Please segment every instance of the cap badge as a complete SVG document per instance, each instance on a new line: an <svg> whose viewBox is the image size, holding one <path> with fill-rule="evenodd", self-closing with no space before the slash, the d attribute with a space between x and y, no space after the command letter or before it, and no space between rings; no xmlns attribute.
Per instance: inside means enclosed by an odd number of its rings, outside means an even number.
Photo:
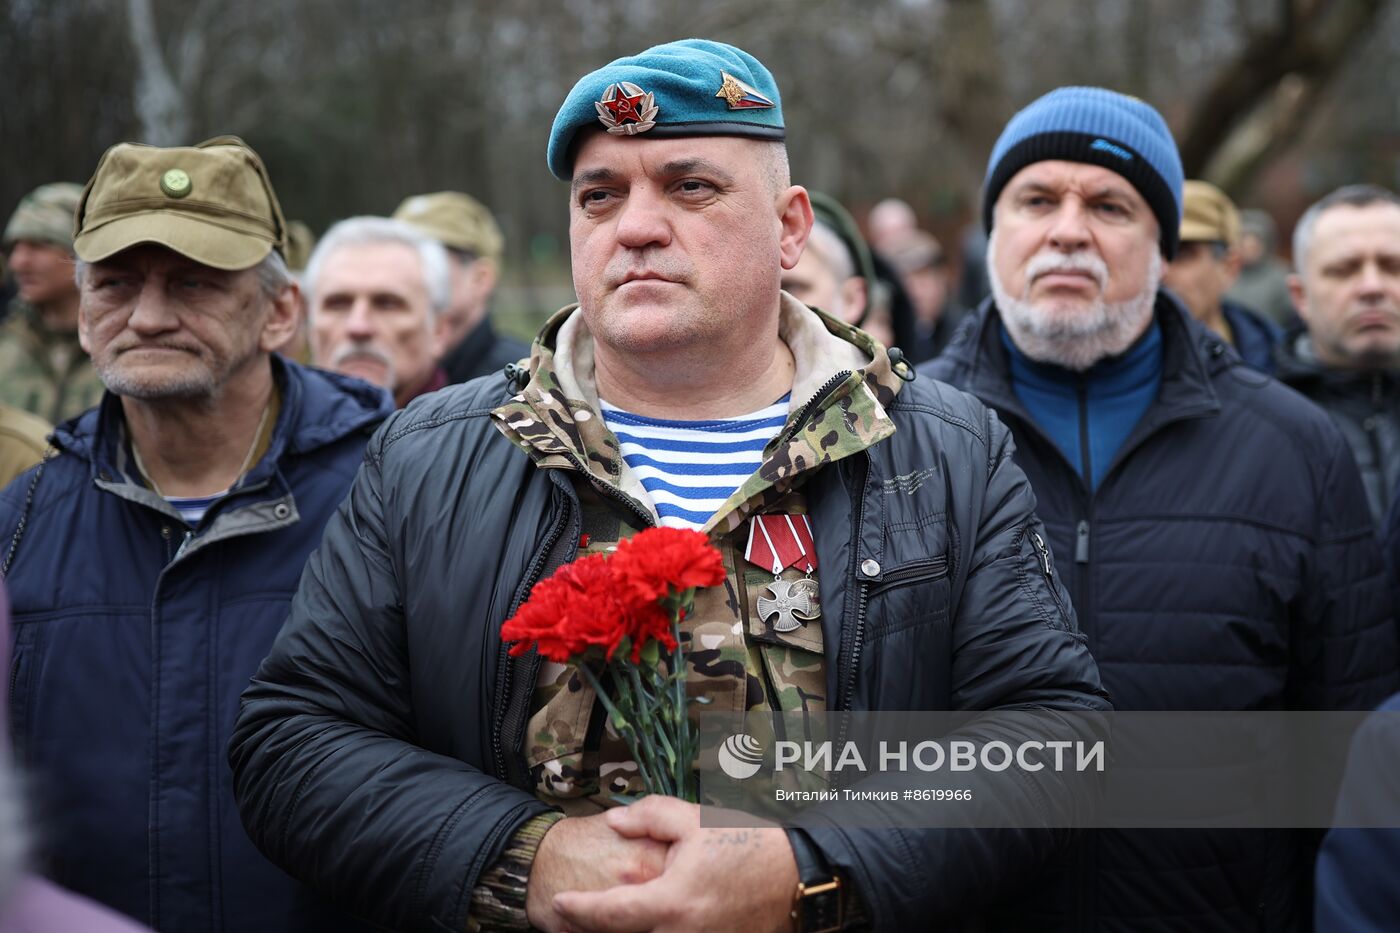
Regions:
<svg viewBox="0 0 1400 933"><path fill-rule="evenodd" d="M182 198L190 194L192 187L191 179L185 171L178 169L169 169L160 178L160 189L168 196L172 198Z"/></svg>
<svg viewBox="0 0 1400 933"><path fill-rule="evenodd" d="M629 82L618 82L609 86L595 105L600 120L611 135L635 135L653 128L659 109L654 100L654 94L645 92L638 86Z"/></svg>
<svg viewBox="0 0 1400 933"><path fill-rule="evenodd" d="M725 100L730 110L753 109L772 109L776 104L751 86L722 70L722 84L715 96Z"/></svg>

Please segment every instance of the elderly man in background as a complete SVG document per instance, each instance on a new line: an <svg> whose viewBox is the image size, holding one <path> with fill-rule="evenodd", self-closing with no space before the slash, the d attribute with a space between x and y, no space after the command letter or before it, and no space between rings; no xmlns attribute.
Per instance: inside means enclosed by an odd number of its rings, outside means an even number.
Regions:
<svg viewBox="0 0 1400 933"><path fill-rule="evenodd" d="M27 411L50 423L58 423L81 413L96 403L104 389L77 337L79 294L73 278L73 216L83 189L72 183L52 183L37 188L22 199L5 228L2 244L18 291L0 328L0 403Z"/></svg>
<svg viewBox="0 0 1400 933"><path fill-rule="evenodd" d="M885 255L896 271L913 307L915 318L915 340L908 352L914 363L923 362L938 356L951 340L962 318L962 313L955 313L950 306L951 288L947 259L942 246L935 236L919 229L909 235Z"/></svg>
<svg viewBox="0 0 1400 933"><path fill-rule="evenodd" d="M1378 186L1358 185L1337 189L1310 207L1295 226L1293 251L1297 272L1288 279L1294 305L1306 328L1293 332L1279 350L1279 378L1321 406L1341 428L1359 465L1372 515L1378 529L1383 525L1400 478L1400 195Z"/></svg>
<svg viewBox="0 0 1400 933"><path fill-rule="evenodd" d="M446 352L442 361L449 383L461 383L480 376L502 374L505 366L527 359L531 350L522 341L496 333L490 319L490 303L501 272L504 238L493 216L479 201L464 193L451 191L408 197L392 215L442 243L449 251L452 284L450 304L444 314Z"/></svg>
<svg viewBox="0 0 1400 933"><path fill-rule="evenodd" d="M1275 369L1274 353L1284 334L1278 327L1252 310L1225 296L1239 275L1240 220L1236 207L1224 192L1208 182L1188 179L1184 184L1183 217L1177 254L1165 268L1162 281L1196 319L1231 345L1249 366L1271 375Z"/></svg>
<svg viewBox="0 0 1400 933"><path fill-rule="evenodd" d="M1357 470L1344 438L1322 411L1271 379L1238 371L1244 364L1160 287L1161 268L1177 256L1183 175L1176 145L1159 113L1141 100L1099 88L1060 88L1033 102L1009 121L989 158L983 201L993 295L946 353L923 371L971 392L994 408L1016 438L1015 458L1029 476L1065 582L1117 710L1370 709L1396 688L1400 666L1390 595ZM1181 831L1089 833L1052 881L1009 904L997 928L1094 929L1306 930L1310 840L1296 832ZM1282 748L1250 748L1240 756L1283 755Z"/></svg>
<svg viewBox="0 0 1400 933"><path fill-rule="evenodd" d="M867 310L867 282L857 269L856 260L846 242L832 226L818 218L813 225L803 252L794 268L782 271L781 288L809 307L820 309L848 324L859 326Z"/></svg>
<svg viewBox="0 0 1400 933"><path fill-rule="evenodd" d="M239 138L221 137L185 149L118 144L104 154L77 210L81 340L108 389L100 405L55 431L57 454L0 493L0 532L15 629L8 683L16 757L32 780L38 864L54 881L162 930L254 932L344 930L351 921L260 856L239 824L223 759L239 695L282 624L301 569L352 478L370 432L392 410L380 392L354 380L302 368L273 353L295 326L295 295L283 257L286 226L262 161Z"/></svg>
<svg viewBox="0 0 1400 933"><path fill-rule="evenodd" d="M319 242L303 277L310 309L312 354L317 366L361 378L392 393L396 408L448 384L448 378L440 363L446 342L446 312L450 305L451 283L447 250L438 242L405 223L378 217L356 217L336 223Z"/></svg>
<svg viewBox="0 0 1400 933"><path fill-rule="evenodd" d="M604 734L603 706L571 666L506 653L500 627L535 582L578 555L602 553L646 526L697 528L724 554L727 584L701 591L685 623L687 692L722 709L821 713L829 709L980 709L1105 710L1107 701L1043 545L1026 479L1012 463L1006 430L970 397L921 380L865 334L780 292L781 274L798 264L814 218L806 190L789 181L780 96L770 72L746 52L717 42L684 39L616 61L580 79L554 119L547 156L552 173L567 182L572 268L580 303L556 313L538 336L527 379L514 390L487 378L416 401L380 429L349 499L309 566L286 629L248 691L231 753L247 826L279 864L393 929L767 930L865 923L892 930L970 917L1058 856L1064 835L1044 828L1044 798L1017 786L1007 794L1043 815L1033 828L1010 830L751 829L735 836L701 826L698 806L662 796L602 813L641 784L628 752ZM805 578L821 614L789 629L759 594L783 591ZM746 560L746 541L760 533L783 542L786 566ZM1092 789L1070 779L1050 789L1058 801L1086 805ZM811 545L788 546L798 525L812 528Z"/></svg>

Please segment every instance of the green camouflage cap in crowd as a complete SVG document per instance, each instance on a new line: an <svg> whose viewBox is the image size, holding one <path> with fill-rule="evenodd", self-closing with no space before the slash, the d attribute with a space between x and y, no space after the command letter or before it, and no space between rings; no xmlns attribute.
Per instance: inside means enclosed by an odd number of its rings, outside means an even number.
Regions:
<svg viewBox="0 0 1400 933"><path fill-rule="evenodd" d="M874 306L878 279L870 249L855 220L844 206L833 197L822 192L809 190L809 197L816 221L824 224L833 231L847 248L856 274L864 278L867 310Z"/></svg>
<svg viewBox="0 0 1400 933"><path fill-rule="evenodd" d="M407 197L395 211L392 218L406 223L451 249L490 259L499 264L503 251L503 235L490 211L478 201L465 193L449 191Z"/></svg>
<svg viewBox="0 0 1400 933"><path fill-rule="evenodd" d="M220 136L190 147L161 148L127 142L113 146L103 155L79 205L74 250L80 259L95 263L133 246L149 242L164 246L204 265L223 270L243 270L258 264L274 250L286 256L286 223L261 158L244 142L235 136Z"/></svg>
<svg viewBox="0 0 1400 933"><path fill-rule="evenodd" d="M74 216L82 194L82 187L76 183L59 182L40 186L23 198L10 218L3 234L3 248L8 249L15 241L24 240L53 244L70 251L73 247Z"/></svg>

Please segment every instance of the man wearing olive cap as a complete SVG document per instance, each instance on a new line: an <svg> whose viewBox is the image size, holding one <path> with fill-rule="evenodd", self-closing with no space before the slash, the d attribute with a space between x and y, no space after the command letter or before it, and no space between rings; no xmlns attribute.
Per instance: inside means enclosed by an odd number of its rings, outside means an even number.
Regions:
<svg viewBox="0 0 1400 933"><path fill-rule="evenodd" d="M0 404L17 407L56 424L79 414L97 403L103 388L77 338L79 294L73 279L73 219L82 188L74 183L56 183L40 186L22 199L5 228L2 244L19 291L0 326Z"/></svg>
<svg viewBox="0 0 1400 933"><path fill-rule="evenodd" d="M1015 459L1030 477L1057 561L1116 709L1142 711L1370 709L1400 685L1400 664L1390 596L1357 470L1344 438L1321 410L1245 364L1223 339L1198 323L1161 284L1161 268L1180 254L1183 173L1176 145L1162 116L1144 101L1103 88L1066 87L1033 101L1008 122L988 161L983 206L992 294L941 357L920 370L967 390L994 408L1015 437ZM990 928L1047 930L1306 929L1310 841L1300 833L1217 830L1154 832L1112 830L1088 833L1044 885L1005 905ZM1265 740L1237 751L1242 761L1286 763L1287 748Z"/></svg>
<svg viewBox="0 0 1400 933"><path fill-rule="evenodd" d="M272 353L295 326L295 293L284 259L286 225L259 156L235 137L221 137L193 147L164 149L121 143L105 153L76 210L81 340L108 389L98 407L56 429L57 456L22 476L0 496L0 531L14 620L10 718L18 759L30 777L41 843L37 858L57 882L162 930L287 931L344 929L350 921L258 854L239 823L224 755L240 692L283 622L301 567L348 485L369 433L392 408L380 391L351 379L301 368Z"/></svg>
<svg viewBox="0 0 1400 933"><path fill-rule="evenodd" d="M1275 349L1282 340L1283 332L1272 322L1225 295L1238 278L1240 269L1240 222L1238 210L1228 196L1216 186L1202 180L1186 180L1183 187L1183 214L1177 256L1165 267L1162 281L1196 319L1229 343L1246 363L1262 372L1273 374L1276 368Z"/></svg>
<svg viewBox="0 0 1400 933"><path fill-rule="evenodd" d="M530 369L513 389L486 378L414 401L380 429L349 498L308 567L289 622L248 691L230 753L246 823L268 855L331 894L396 929L770 929L868 923L890 931L971 914L1054 856L1060 837L1044 831L841 831L829 826L725 835L700 827L698 806L657 796L611 811L617 795L639 790L638 770L574 668L508 653L499 630L535 582L578 555L603 553L645 526L700 529L725 556L727 584L701 591L685 621L687 693L720 710L819 713L830 709L1107 708L1094 667L1047 562L1025 477L1012 464L1005 430L971 398L922 380L865 334L780 292L781 274L797 265L814 218L806 190L789 182L780 96L772 75L751 55L722 43L685 39L619 60L581 79L555 117L547 164L569 187L570 240L577 305L560 310L537 337ZM751 563L745 545L761 532L783 540L787 561ZM1057 780L1054 798L1086 806L1088 788ZM772 593L795 599L804 622L774 611ZM1017 787L1009 795L1037 811L1048 802Z"/></svg>
<svg viewBox="0 0 1400 933"><path fill-rule="evenodd" d="M451 296L449 307L439 316L445 328L445 344L448 349L441 361L450 383L459 383L485 375L501 375L506 365L524 361L529 355L529 347L519 340L496 333L489 318L491 298L499 278L504 239L494 218L482 203L464 193L447 191L407 197L392 216L442 243L450 254Z"/></svg>

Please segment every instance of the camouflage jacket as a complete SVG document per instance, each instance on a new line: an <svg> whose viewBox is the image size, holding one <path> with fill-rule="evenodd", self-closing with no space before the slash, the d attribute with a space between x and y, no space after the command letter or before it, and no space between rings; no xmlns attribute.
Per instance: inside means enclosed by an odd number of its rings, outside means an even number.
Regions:
<svg viewBox="0 0 1400 933"><path fill-rule="evenodd" d="M821 626L810 622L785 633L774 629L774 615L763 618L756 605L775 576L743 560L751 516L759 512L806 513L801 483L814 471L890 437L895 427L883 408L902 386L884 350L863 333L784 297L779 335L792 350L796 366L789 419L765 449L763 463L713 515L704 528L725 558L726 585L702 591L681 635L687 642L689 696L706 696L710 710L824 710L826 689ZM581 315L566 310L547 326L532 358L532 379L518 396L494 413L499 429L542 467L570 471L580 494L589 553L611 550L619 540L658 520L650 496L619 454L620 445L601 419L591 369L591 340ZM589 688L573 668L547 662L542 665L527 732L527 759L536 793L570 813L585 813L611 804L614 794L635 794L642 790L636 769ZM781 575L789 582L804 575L791 567ZM587 734L602 735L594 747L584 747Z"/></svg>
<svg viewBox="0 0 1400 933"><path fill-rule="evenodd" d="M62 423L96 405L100 400L104 387L79 343L76 334L57 333L44 328L35 309L17 301L0 327L0 403L28 411L55 424Z"/></svg>

